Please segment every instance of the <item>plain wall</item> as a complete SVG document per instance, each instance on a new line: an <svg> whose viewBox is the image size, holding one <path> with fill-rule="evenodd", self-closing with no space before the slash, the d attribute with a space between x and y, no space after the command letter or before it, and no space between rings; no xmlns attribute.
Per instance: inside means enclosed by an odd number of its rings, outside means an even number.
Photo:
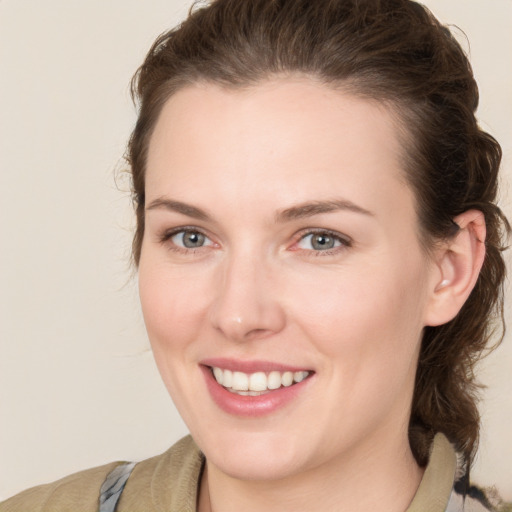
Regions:
<svg viewBox="0 0 512 512"><path fill-rule="evenodd" d="M190 3L182 0L0 0L0 405L0 499L36 484L51 481L71 472L115 460L139 460L163 451L187 431L165 391L151 357L138 302L136 281L129 266L132 218L128 184L121 157L136 116L128 94L128 82L155 37L184 17ZM481 89L480 123L502 143L505 155L504 168L508 183L503 191L502 207L512 216L511 191L512 125L512 0L430 0L425 2L444 22L458 25L469 37L471 58ZM480 379L488 385L482 406L483 424L481 447L474 472L475 480L484 485L496 484L504 497L512 501L512 378L512 341L510 332L501 348L484 362Z"/></svg>

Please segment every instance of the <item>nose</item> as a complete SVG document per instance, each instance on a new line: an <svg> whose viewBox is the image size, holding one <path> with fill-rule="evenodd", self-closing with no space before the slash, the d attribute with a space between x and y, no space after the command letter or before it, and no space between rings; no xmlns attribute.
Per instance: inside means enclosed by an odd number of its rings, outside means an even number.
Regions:
<svg viewBox="0 0 512 512"><path fill-rule="evenodd" d="M285 313L280 302L275 280L272 273L267 265L257 258L239 257L225 261L219 270L214 297L210 309L210 320L215 329L221 332L225 337L237 342L242 342L267 337L279 332L284 328L286 321Z"/></svg>

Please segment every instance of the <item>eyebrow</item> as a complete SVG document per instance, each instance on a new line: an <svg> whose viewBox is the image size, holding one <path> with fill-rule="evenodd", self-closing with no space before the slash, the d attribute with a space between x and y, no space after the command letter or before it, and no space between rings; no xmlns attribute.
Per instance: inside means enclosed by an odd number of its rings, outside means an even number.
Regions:
<svg viewBox="0 0 512 512"><path fill-rule="evenodd" d="M332 199L334 200L306 202L286 209L276 214L276 222L283 222L305 218L324 213L328 213L343 210L347 210L356 213L369 216L375 216L372 212L350 201L343 199Z"/></svg>
<svg viewBox="0 0 512 512"><path fill-rule="evenodd" d="M210 220L210 215L200 208L178 201L161 197L154 200L146 207L146 211L152 210L163 209L183 214L183 215L200 220Z"/></svg>
<svg viewBox="0 0 512 512"><path fill-rule="evenodd" d="M275 218L276 223L280 223L314 216L319 214L345 210L368 216L375 216L372 212L350 201L343 199L331 199L333 200L307 202L287 208L276 213ZM146 211L152 210L163 209L179 213L192 218L205 221L211 220L211 216L203 209L178 201L169 199L164 197L161 197L154 200L146 207Z"/></svg>

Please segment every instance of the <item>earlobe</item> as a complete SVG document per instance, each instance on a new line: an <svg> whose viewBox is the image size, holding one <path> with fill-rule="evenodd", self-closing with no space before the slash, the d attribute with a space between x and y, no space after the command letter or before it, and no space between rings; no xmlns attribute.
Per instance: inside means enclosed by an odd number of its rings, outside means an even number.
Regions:
<svg viewBox="0 0 512 512"><path fill-rule="evenodd" d="M436 252L435 263L436 271L433 275L433 281L430 299L426 314L425 326L437 326L448 322L456 316L469 296L476 283L485 258L485 240L486 232L485 221L483 213L477 210L470 210L454 218L454 222L459 226L458 232L450 239L445 242Z"/></svg>

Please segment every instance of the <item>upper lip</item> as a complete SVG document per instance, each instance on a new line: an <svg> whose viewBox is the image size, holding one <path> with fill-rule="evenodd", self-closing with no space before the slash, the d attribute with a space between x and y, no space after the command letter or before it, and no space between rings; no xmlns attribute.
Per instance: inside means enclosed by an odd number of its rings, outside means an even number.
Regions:
<svg viewBox="0 0 512 512"><path fill-rule="evenodd" d="M313 371L307 367L290 365L276 362L261 360L240 360L228 358L208 358L200 361L200 364L209 367L216 367L227 370L243 372L249 374L259 372L266 372L277 371L284 372L289 371L293 372L300 371Z"/></svg>

